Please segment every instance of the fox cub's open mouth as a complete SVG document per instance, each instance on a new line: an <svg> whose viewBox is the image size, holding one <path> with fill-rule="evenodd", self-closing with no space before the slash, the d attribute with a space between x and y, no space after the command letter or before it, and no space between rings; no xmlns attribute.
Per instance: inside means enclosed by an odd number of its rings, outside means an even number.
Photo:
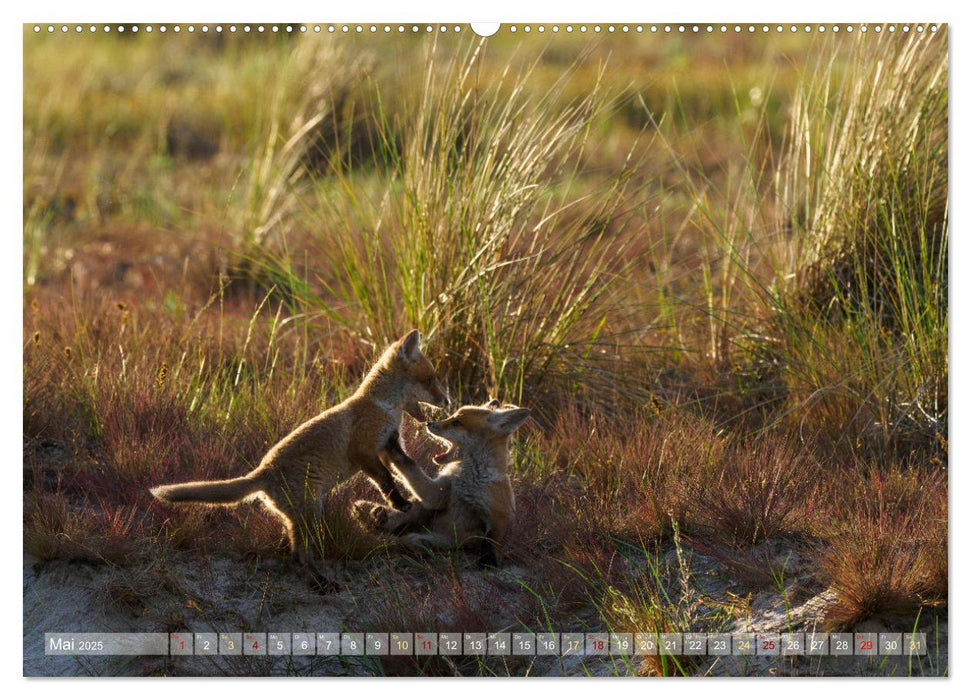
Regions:
<svg viewBox="0 0 971 700"><path fill-rule="evenodd" d="M454 444L449 444L446 450L434 456L433 461L437 464L441 465L455 460L458 450L458 446Z"/></svg>
<svg viewBox="0 0 971 700"><path fill-rule="evenodd" d="M454 443L438 433L437 430L441 429L441 423L431 421L425 424L425 433L443 450L432 458L436 464L442 465L455 460L458 452L458 445Z"/></svg>

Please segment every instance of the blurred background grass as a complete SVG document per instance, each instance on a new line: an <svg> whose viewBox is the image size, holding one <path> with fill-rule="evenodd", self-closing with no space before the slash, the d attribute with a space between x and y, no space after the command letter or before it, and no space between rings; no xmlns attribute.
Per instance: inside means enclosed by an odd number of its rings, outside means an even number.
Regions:
<svg viewBox="0 0 971 700"><path fill-rule="evenodd" d="M398 335L404 326L421 326L437 344L450 382L472 399L502 391L515 400L564 391L611 404L619 394L640 401L672 382L675 398L715 390L734 418L751 409L765 420L833 413L822 431L890 446L946 434L946 180L946 62L943 38L791 35L517 37L507 31L486 41L454 36L121 35L25 36L25 281L29 292L74 278L75 292L152 282L171 306L209 297L217 277L246 287L255 304L270 289L295 318L321 318L373 348ZM821 309L854 306L820 332ZM879 337L889 324L919 337ZM879 271L853 263L877 256Z"/></svg>

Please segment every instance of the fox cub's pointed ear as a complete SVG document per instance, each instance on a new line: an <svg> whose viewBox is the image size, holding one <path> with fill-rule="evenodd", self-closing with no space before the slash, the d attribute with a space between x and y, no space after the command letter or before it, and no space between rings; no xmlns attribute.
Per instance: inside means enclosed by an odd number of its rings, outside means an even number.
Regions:
<svg viewBox="0 0 971 700"><path fill-rule="evenodd" d="M531 411L525 408L513 408L511 409L494 411L491 417L493 423L497 429L506 434L510 434L520 427L526 419L530 417Z"/></svg>
<svg viewBox="0 0 971 700"><path fill-rule="evenodd" d="M408 362L415 362L421 357L421 333L416 329L407 334L402 340L399 351L399 355Z"/></svg>

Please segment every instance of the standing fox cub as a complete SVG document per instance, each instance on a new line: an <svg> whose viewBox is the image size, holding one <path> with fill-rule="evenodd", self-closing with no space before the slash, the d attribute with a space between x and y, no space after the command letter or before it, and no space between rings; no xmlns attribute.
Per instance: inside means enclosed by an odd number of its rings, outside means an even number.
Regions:
<svg viewBox="0 0 971 700"><path fill-rule="evenodd" d="M374 482L389 501L398 508L408 508L409 502L397 489L392 475L378 455L392 439L396 442L403 411L420 415L419 401L445 407L449 397L438 379L431 363L422 352L420 334L416 329L388 347L351 397L304 423L270 449L257 468L242 477L218 481L203 481L161 486L150 490L161 502L232 505L251 498L259 498L284 524L293 556L302 564L309 565L315 524L321 515L321 497L341 481L361 470Z"/></svg>
<svg viewBox="0 0 971 700"><path fill-rule="evenodd" d="M399 535L405 544L438 548L460 547L479 544L479 566L495 566L498 562L496 544L502 541L511 523L516 505L509 474L509 437L530 415L530 410L513 406L500 408L497 400L481 406L465 406L443 421L425 423L427 432L448 446L444 452L434 457L435 463L447 465L432 479L402 450L398 436L392 436L381 453L382 461L396 470L405 484L418 499L409 510L403 511L368 501L357 501L354 506L357 516L379 530Z"/></svg>

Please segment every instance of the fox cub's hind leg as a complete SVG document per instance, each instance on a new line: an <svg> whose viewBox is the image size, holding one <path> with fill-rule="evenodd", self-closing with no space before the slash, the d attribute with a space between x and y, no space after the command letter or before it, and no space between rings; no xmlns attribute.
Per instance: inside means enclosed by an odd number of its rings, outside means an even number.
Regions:
<svg viewBox="0 0 971 700"><path fill-rule="evenodd" d="M300 572L311 587L323 593L333 592L339 588L339 584L325 571L320 546L320 529L323 522L323 504L317 496L316 490L305 488L291 488L287 482L281 482L265 489L261 497L263 504L284 523L286 536L290 547L292 564Z"/></svg>
<svg viewBox="0 0 971 700"><path fill-rule="evenodd" d="M498 567L498 555L495 540L487 534L480 539L477 563L479 568L493 567L494 568Z"/></svg>
<svg viewBox="0 0 971 700"><path fill-rule="evenodd" d="M439 549L449 549L455 546L455 539L441 533L425 531L408 533L401 538L402 542L411 547L418 549L434 550Z"/></svg>
<svg viewBox="0 0 971 700"><path fill-rule="evenodd" d="M406 511L397 510L386 505L364 500L359 500L353 504L355 516L370 529L392 534L401 534L412 531L421 527L429 522L434 512L425 508L419 503L414 503L410 509Z"/></svg>
<svg viewBox="0 0 971 700"><path fill-rule="evenodd" d="M383 530L391 512L400 512L393 509L386 505L367 500L359 500L354 502L353 507L353 513L357 520L372 530Z"/></svg>

